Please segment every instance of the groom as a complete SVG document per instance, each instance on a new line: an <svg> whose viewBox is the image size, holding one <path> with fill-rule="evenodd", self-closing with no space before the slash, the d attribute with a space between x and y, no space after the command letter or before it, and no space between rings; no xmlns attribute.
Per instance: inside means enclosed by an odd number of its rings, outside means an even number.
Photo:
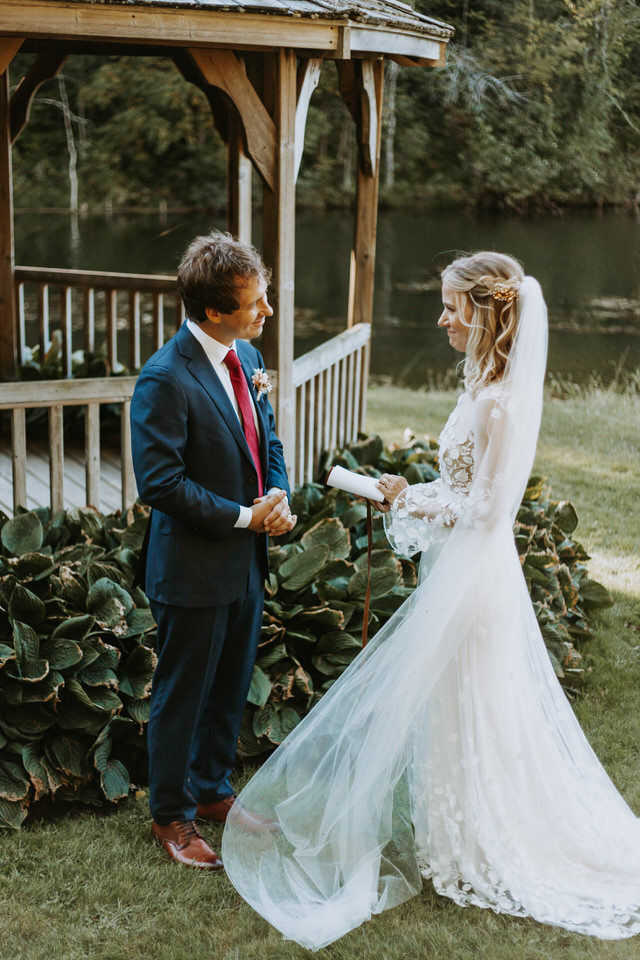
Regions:
<svg viewBox="0 0 640 960"><path fill-rule="evenodd" d="M255 248L216 231L191 242L178 269L178 286L188 320L145 365L137 381L131 405L133 462L141 500L152 507L144 565L144 585L157 626L158 663L154 675L148 731L149 779L153 835L171 859L208 870L222 869L222 861L199 834L195 818L224 821L235 798L229 781L261 628L265 578L268 571L267 534L282 534L295 526L288 504L289 489L281 442L276 435L263 359L249 341L259 336L272 310L267 299L269 274Z"/></svg>

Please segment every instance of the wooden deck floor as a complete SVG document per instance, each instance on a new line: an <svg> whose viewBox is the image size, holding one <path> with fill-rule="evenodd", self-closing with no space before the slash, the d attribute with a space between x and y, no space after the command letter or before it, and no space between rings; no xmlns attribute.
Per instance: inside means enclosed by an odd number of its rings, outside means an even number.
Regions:
<svg viewBox="0 0 640 960"><path fill-rule="evenodd" d="M28 444L27 469L27 508L49 506L49 455L47 443L35 441ZM86 505L84 449L80 446L65 444L64 459L64 505L66 509ZM100 503L96 505L102 513L110 513L121 508L121 474L120 457L117 451L103 447L101 451L100 492ZM5 438L0 438L0 509L8 516L13 516L12 467L10 442Z"/></svg>

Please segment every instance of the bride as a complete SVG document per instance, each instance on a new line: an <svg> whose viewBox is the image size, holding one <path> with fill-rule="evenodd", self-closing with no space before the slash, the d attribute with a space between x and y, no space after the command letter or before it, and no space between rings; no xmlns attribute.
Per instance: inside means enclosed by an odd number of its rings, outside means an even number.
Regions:
<svg viewBox="0 0 640 960"><path fill-rule="evenodd" d="M546 310L539 285L509 256L485 252L455 260L442 273L443 314L437 323L447 331L452 348L465 352L465 388L440 437L440 480L408 487L402 477L382 476L386 532L394 549L403 554L422 553L418 588L249 782L230 812L222 841L226 872L241 895L286 937L316 951L371 917L418 894L424 878L461 906L476 905L612 940L640 933L640 822L619 795L586 740L555 677L532 609L511 530L532 467L540 421L546 356Z"/></svg>

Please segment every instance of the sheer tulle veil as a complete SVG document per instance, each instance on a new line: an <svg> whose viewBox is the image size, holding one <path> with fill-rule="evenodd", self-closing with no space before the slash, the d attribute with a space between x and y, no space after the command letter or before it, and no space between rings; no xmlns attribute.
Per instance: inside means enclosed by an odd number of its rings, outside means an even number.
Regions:
<svg viewBox="0 0 640 960"><path fill-rule="evenodd" d="M519 286L518 328L502 380L466 400L476 443L471 490L455 504L455 523L449 530L399 515L389 519L390 539L422 550L420 585L245 787L229 815L221 851L229 878L245 900L290 939L316 951L372 916L417 894L426 875L440 892L460 902L536 918L600 936L623 937L639 931L640 832L637 820L618 795L582 735L549 664L515 550L511 528L532 468L541 415L547 343L546 309L538 282L526 276ZM244 811L275 822L277 828L249 829ZM414 501L432 496L431 484L413 487ZM561 838L550 819L563 810ZM596 839L603 818L618 822ZM586 868L581 862L587 836Z"/></svg>

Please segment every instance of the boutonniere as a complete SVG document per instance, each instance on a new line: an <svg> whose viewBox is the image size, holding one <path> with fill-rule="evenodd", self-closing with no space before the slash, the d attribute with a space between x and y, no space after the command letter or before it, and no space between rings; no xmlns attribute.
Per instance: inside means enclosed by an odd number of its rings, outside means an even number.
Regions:
<svg viewBox="0 0 640 960"><path fill-rule="evenodd" d="M260 401L263 395L271 392L273 385L266 370L262 369L255 369L251 379L257 395L257 400Z"/></svg>

